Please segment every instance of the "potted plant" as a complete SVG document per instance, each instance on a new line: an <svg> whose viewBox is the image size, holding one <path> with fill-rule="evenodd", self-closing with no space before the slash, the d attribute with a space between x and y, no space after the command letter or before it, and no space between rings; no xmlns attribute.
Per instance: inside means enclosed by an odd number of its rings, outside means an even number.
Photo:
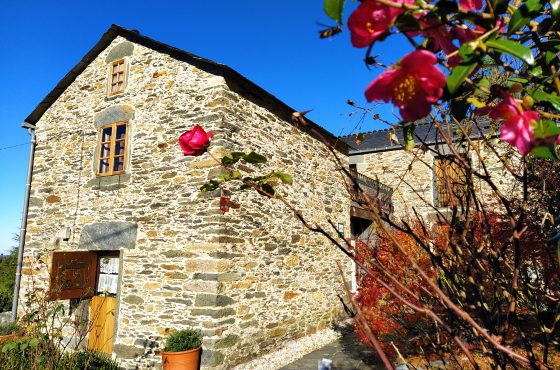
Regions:
<svg viewBox="0 0 560 370"><path fill-rule="evenodd" d="M174 330L166 339L164 345L164 350L162 354L163 370L199 370L202 339L202 333L198 330L192 329Z"/></svg>
<svg viewBox="0 0 560 370"><path fill-rule="evenodd" d="M16 338L22 336L23 332L21 328L17 323L13 322L7 322L3 323L0 323L0 343L15 339Z"/></svg>

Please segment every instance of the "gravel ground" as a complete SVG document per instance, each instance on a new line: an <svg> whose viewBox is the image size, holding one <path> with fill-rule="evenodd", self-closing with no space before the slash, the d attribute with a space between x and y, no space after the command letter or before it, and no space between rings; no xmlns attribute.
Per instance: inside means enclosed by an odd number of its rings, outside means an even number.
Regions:
<svg viewBox="0 0 560 370"><path fill-rule="evenodd" d="M332 329L327 329L309 336L298 339L287 343L282 347L276 351L255 359L249 362L234 367L233 370L276 370L301 358L307 354L324 346L340 338L341 334Z"/></svg>

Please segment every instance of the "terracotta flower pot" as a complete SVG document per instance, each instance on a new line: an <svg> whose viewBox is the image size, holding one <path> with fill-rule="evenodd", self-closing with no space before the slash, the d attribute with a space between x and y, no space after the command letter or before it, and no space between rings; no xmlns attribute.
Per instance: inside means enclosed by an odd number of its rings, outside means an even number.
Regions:
<svg viewBox="0 0 560 370"><path fill-rule="evenodd" d="M19 333L14 333L6 335L0 335L0 344L2 343L16 339L22 336L23 336L23 332L17 332Z"/></svg>
<svg viewBox="0 0 560 370"><path fill-rule="evenodd" d="M163 370L197 370L199 369L201 350L201 346L192 350L185 351L179 352L162 352Z"/></svg>

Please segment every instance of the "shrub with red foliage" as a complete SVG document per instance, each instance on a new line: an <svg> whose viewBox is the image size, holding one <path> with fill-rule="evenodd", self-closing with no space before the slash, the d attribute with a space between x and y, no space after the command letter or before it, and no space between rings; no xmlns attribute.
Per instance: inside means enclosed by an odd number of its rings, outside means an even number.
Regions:
<svg viewBox="0 0 560 370"><path fill-rule="evenodd" d="M391 273L406 289L397 284L388 284L404 298L413 304L417 304L420 298L426 295L424 285L415 270L410 267L404 255L400 253L389 238L379 232L374 243L370 244L357 240L355 249L357 260L366 267L371 275L367 274L363 271L359 274L359 289L355 296L355 300L373 332L381 339L383 350L391 355L394 351L391 341L398 347L410 344L417 345L424 342L427 331L431 332L435 329L432 323L422 314L416 312L404 305L402 301L389 292L386 288L377 283L373 276L390 283L388 276L384 271ZM395 231L395 236L424 269L433 273L429 255L422 250L410 235L404 232ZM356 330L363 342L371 345L362 330L356 325ZM420 224L416 229L420 232Z"/></svg>
<svg viewBox="0 0 560 370"><path fill-rule="evenodd" d="M402 224L391 231L402 247L454 302L480 321L489 332L497 336L505 335L505 342L514 343L522 330L527 337L539 338L542 327L554 328L554 315L559 284L557 267L553 258L555 247L547 246L541 229L531 222L524 231L517 247L513 243L513 225L504 217L494 213L470 212L453 219L452 224L436 224L428 228L418 222L412 226ZM428 307L452 327L468 342L471 349L484 350L484 346L471 329L444 308L411 266L405 255L401 253L390 238L380 231L371 245L357 240L355 250L358 262L366 267L369 274L362 273L355 299L371 330L381 339L383 350L389 354L395 353L391 342L402 351L409 349L411 345L422 347L425 354L449 352L449 337L426 316L411 309L401 300L378 283L377 278L387 283L401 296L413 305ZM511 267L515 258L514 249L518 249L522 262L519 275L520 290L515 297L517 310L515 316L508 315L511 305L510 284L514 272ZM368 344L368 339L360 328L356 327L362 341ZM509 329L504 329L509 321Z"/></svg>

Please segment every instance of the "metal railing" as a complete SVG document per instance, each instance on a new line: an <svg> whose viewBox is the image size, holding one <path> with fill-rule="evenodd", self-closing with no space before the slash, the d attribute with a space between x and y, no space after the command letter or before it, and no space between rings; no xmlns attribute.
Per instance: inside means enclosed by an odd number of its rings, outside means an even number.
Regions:
<svg viewBox="0 0 560 370"><path fill-rule="evenodd" d="M354 185L351 194L351 199L361 205L365 202L361 195L360 191L372 198L378 199L382 209L387 212L392 212L393 209L392 200L393 189L375 179L373 179L354 170L350 170L350 172L358 186Z"/></svg>

